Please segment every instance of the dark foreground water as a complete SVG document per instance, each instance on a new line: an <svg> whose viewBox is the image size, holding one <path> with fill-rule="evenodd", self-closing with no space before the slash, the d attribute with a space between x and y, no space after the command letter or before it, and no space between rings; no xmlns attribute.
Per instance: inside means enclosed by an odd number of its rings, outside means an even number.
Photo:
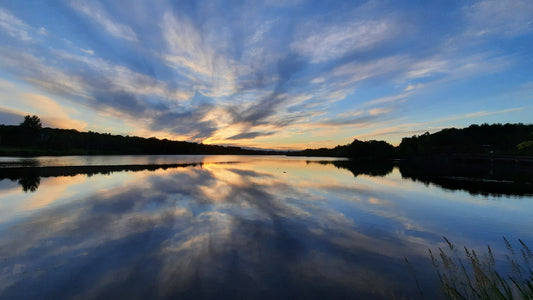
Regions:
<svg viewBox="0 0 533 300"><path fill-rule="evenodd" d="M65 157L30 159L0 158L0 299L48 298L152 299L167 298L190 299L295 299L359 298L368 299L434 298L440 296L438 279L429 259L428 250L446 246L442 236L457 244L481 250L490 244L499 260L506 253L502 235L515 242L518 238L531 245L533 241L533 196L529 171L512 170L506 173L496 168L464 168L456 173L446 169L441 173L412 166L302 158L227 156L112 156L108 157Z"/></svg>

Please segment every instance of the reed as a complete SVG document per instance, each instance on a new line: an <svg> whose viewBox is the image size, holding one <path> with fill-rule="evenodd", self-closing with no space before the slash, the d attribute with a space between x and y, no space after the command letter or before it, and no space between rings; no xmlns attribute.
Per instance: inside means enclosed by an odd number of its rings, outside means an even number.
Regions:
<svg viewBox="0 0 533 300"><path fill-rule="evenodd" d="M429 248L429 252L433 265L436 270L445 295L452 299L533 299L533 254L530 249L522 240L518 239L520 246L514 248L507 239L503 238L507 251L504 260L496 260L491 247L487 245L487 252L480 255L475 250L464 247L464 253L461 251L444 236L447 247L438 249L438 253L433 253ZM499 271L502 261L508 270L504 272Z"/></svg>

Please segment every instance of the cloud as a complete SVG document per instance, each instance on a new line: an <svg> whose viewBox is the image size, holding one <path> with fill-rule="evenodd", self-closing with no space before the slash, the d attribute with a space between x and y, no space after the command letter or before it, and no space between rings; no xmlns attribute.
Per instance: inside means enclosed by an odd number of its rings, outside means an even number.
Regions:
<svg viewBox="0 0 533 300"><path fill-rule="evenodd" d="M363 115L365 116L360 116L349 118L338 118L326 120L320 122L321 125L334 126L342 126L349 125L366 124L370 123L378 119L373 115Z"/></svg>
<svg viewBox="0 0 533 300"><path fill-rule="evenodd" d="M488 0L486 1L479 1L463 9L466 20L469 26L468 33L475 36L482 36L495 34L509 36L515 36L527 33L533 30L533 2L526 0Z"/></svg>
<svg viewBox="0 0 533 300"><path fill-rule="evenodd" d="M27 103L28 107L31 107L31 111L35 114L39 115L44 123L49 126L56 127L83 130L87 126L86 122L72 118L67 110L57 102L52 99L42 95L34 94L30 94L22 94L20 101ZM69 109L70 111L74 111L73 109Z"/></svg>
<svg viewBox="0 0 533 300"><path fill-rule="evenodd" d="M242 72L242 67L206 42L202 32L197 30L187 18L177 18L169 13L164 15L161 33L167 44L168 55L161 57L183 76L183 80L179 80L180 90L174 84L134 71L124 66L113 64L95 55L92 49L76 48L91 56L83 56L53 49L38 58L28 53L16 53L15 49L2 48L2 52L7 53L0 63L31 83L57 95L65 96L75 102L84 102L101 113L108 114L127 120L142 122L152 130L169 132L187 136L188 139L201 140L209 137L224 125L210 117L212 111L221 111L232 116L226 124L248 124L249 128L274 121L279 108L285 103L295 103L302 100L282 94L288 81L294 72L298 72L300 60L295 60L292 55L279 60L274 91L266 91L262 100L255 104L249 101L246 106L225 108L218 106L208 105L204 102L196 103L191 99L195 94L200 93L210 97L237 97L249 91L237 91L237 73ZM297 117L296 113L284 120L275 123L279 126L285 126ZM79 5L82 11L87 12L89 8L84 3L72 2L72 5ZM54 62L56 57L61 58L61 65ZM261 35L268 31L268 28L262 28ZM95 11L101 11L100 6L96 5ZM212 102L219 102L217 98L212 98ZM26 66L20 67L19 60Z"/></svg>
<svg viewBox="0 0 533 300"><path fill-rule="evenodd" d="M367 61L360 62L359 60L341 65L335 68L332 73L335 76L347 78L346 84L352 84L367 79L384 75L388 75L392 77L394 75L404 71L409 65L413 63L413 58L406 55L392 55L394 56L380 57Z"/></svg>
<svg viewBox="0 0 533 300"><path fill-rule="evenodd" d="M328 25L324 24L313 25L309 25L311 28L304 27L300 37L291 44L291 49L301 54L310 58L312 63L318 63L340 58L346 55L357 51L370 50L381 42L390 38L394 33L395 25L387 20L373 20L371 21L360 21L343 24Z"/></svg>
<svg viewBox="0 0 533 300"><path fill-rule="evenodd" d="M407 73L408 78L421 78L430 76L439 73L449 72L448 66L449 62L443 59L437 60L439 59L424 59L426 60L421 60L415 63L411 66L409 71Z"/></svg>
<svg viewBox="0 0 533 300"><path fill-rule="evenodd" d="M269 6L282 7L293 6L301 4L305 0L266 0L265 3L265 4Z"/></svg>
<svg viewBox="0 0 533 300"><path fill-rule="evenodd" d="M235 123L241 123L251 127L268 123L270 118L278 113L282 105L286 104L290 101L290 97L284 93L289 87L289 85L293 76L305 67L305 62L298 55L292 54L288 54L287 56L277 62L277 76L278 80L272 92L264 97L262 99L243 110L236 107L232 107L233 121Z"/></svg>
<svg viewBox="0 0 533 300"><path fill-rule="evenodd" d="M27 31L31 30L31 27L10 13L6 10L0 7L0 28L12 37L25 41L30 41L31 39L30 35Z"/></svg>
<svg viewBox="0 0 533 300"><path fill-rule="evenodd" d="M214 124L209 121L202 121L211 106L195 105L181 107L174 104L178 101L187 100L190 96L185 93L149 76L132 71L125 67L111 64L100 58L73 55L61 52L55 53L61 58L77 65L82 74L49 66L47 62L28 54L14 53L8 49L0 49L0 53L10 53L0 58L0 65L7 66L30 82L56 95L62 96L76 102L88 103L95 109L128 120L147 121L148 127L153 130L166 130L188 136L192 140L204 139L215 131ZM154 96L162 101L150 101Z"/></svg>
<svg viewBox="0 0 533 300"><path fill-rule="evenodd" d="M258 137L265 136L267 136L275 134L275 132L268 132L262 131L264 132L246 132L231 136L225 139L232 140L251 139Z"/></svg>
<svg viewBox="0 0 533 300"><path fill-rule="evenodd" d="M323 77L318 77L313 79L312 78L311 83L317 84L325 82L327 80Z"/></svg>
<svg viewBox="0 0 533 300"><path fill-rule="evenodd" d="M87 96L85 89L83 78L75 75L66 73L54 66L50 66L46 60L42 58L38 58L30 54L18 51L14 48L0 47L0 65L15 74L25 79L29 82L54 93L72 96L72 95L83 97Z"/></svg>
<svg viewBox="0 0 533 300"><path fill-rule="evenodd" d="M83 101L101 113L112 115L154 131L178 134L194 140L208 139L214 136L225 137L230 140L248 140L261 136L270 136L289 126L308 122L333 103L343 99L354 90L356 84L362 80L397 72L402 66L393 67L397 61L407 61L400 56L384 58L368 58L362 61L341 62L332 72L307 73L317 59L328 52L327 47L332 46L330 61L357 51L365 51L384 41L395 29L390 27L394 22L388 19L351 21L340 21L322 28L305 23L312 31L297 29L297 40L281 49L275 49L269 44L277 26L285 25L294 26L279 19L268 18L254 22L253 26L238 34L228 35L220 29L220 19L208 17L213 13L206 10L205 23L198 16L162 8L163 13L159 29L163 44L160 51L147 59L161 61L175 73L175 77L167 80L134 71L126 66L116 65L94 55L94 49L76 48L89 55L77 55L53 49L49 54L61 58L65 65L77 66L64 68L62 64L52 66L51 61L29 55L31 66L24 71L18 71L29 81L59 95L83 97ZM70 5L103 26L114 24L101 5L73 1ZM309 42L330 35L323 47L312 53L307 51L311 46ZM196 102L196 95L206 96L209 100ZM336 122L358 123L364 121L348 119ZM50 79L44 73L57 74ZM227 128L233 128L230 134L224 134ZM306 85L311 81L316 85L311 88ZM116 29L122 26L108 26Z"/></svg>
<svg viewBox="0 0 533 300"><path fill-rule="evenodd" d="M21 123L23 119L23 114L17 113L19 112L14 112L11 110L7 108L0 107L0 124L9 125L17 125Z"/></svg>
<svg viewBox="0 0 533 300"><path fill-rule="evenodd" d="M51 286L42 296L68 296L73 290L60 289L71 281L69 274L76 274L82 281L93 283L88 291L80 290L76 294L83 298L104 298L111 291L126 294L131 291L131 282L144 282L135 293L158 293L163 296L182 295L200 284L224 287L217 296L229 296L240 282L234 278L253 279L244 291L248 295L260 295L263 290L274 291L273 297L286 297L287 289L279 289L279 274L283 282L293 282L291 293L319 294L333 297L346 294L370 294L377 287L388 287L380 296L387 298L391 282L403 286L409 285L409 278L404 278L402 260L404 255L418 255L430 245L434 245L433 233L429 232L415 243L411 238L414 231L425 227L412 220L411 216L393 206L375 208L363 202L356 203L360 214L370 215L398 230L380 232L359 224L357 216L346 215L331 205L324 205L324 192L351 205L354 200L377 202L373 199L386 199L391 195L377 191L381 180L366 176L358 177L358 187L344 185L349 178L335 171L334 167L316 164L308 165L317 176L311 180L291 164L273 166L271 161L254 164L259 170L251 170L248 163L232 164L231 169L210 165L199 168L186 168L181 171L167 170L157 176L138 173L133 180L119 176L94 176L81 188L73 183L67 191L75 194L60 194L52 206L34 212L31 224L11 213L12 229L2 239L1 255L6 259L2 281L6 287L2 292L6 298L14 298L49 278ZM361 276L372 274L371 269L383 265L389 270L361 284ZM113 256L112 265L102 272L102 265L93 262L108 261ZM279 167L289 172L281 177ZM231 274L230 278L212 275L216 274ZM239 253L239 263L234 262L235 253ZM131 247L144 243L151 247ZM243 251L243 249L260 249L264 251ZM390 265L393 258L400 263ZM320 278L318 287L314 278ZM39 253L37 260L32 253Z"/></svg>
<svg viewBox="0 0 533 300"><path fill-rule="evenodd" d="M491 52L485 51L472 54L459 54L454 52L450 53L440 53L430 57L415 59L411 59L410 65L404 75L405 80L424 79L428 82L440 80L445 80L472 77L481 74L487 74L499 72L509 67L517 59L511 55L503 55Z"/></svg>
<svg viewBox="0 0 533 300"><path fill-rule="evenodd" d="M37 33L44 36L48 36L49 33L48 32L44 27L40 27L37 32L39 32Z"/></svg>
<svg viewBox="0 0 533 300"><path fill-rule="evenodd" d="M193 83L195 87L195 92L199 92L209 97L215 97L229 96L235 92L237 78L241 68L245 68L218 51L223 50L223 46L219 45L216 47L210 44L207 39L199 29L194 26L191 20L184 16L178 17L170 13L164 13L162 24L162 34L166 43L167 53L163 55L163 58L169 66Z"/></svg>
<svg viewBox="0 0 533 300"><path fill-rule="evenodd" d="M405 99L409 96L409 93L401 93L401 94L383 97L366 102L362 105L367 106L372 106L380 104L392 103L401 101ZM408 90L406 87L406 91L412 91L413 89L412 88Z"/></svg>
<svg viewBox="0 0 533 300"><path fill-rule="evenodd" d="M378 108L374 108L367 110L358 110L346 112L337 115L333 118L326 119L321 121L317 122L317 125L328 126L339 126L362 125L375 125L390 117L389 114L395 110L391 107L380 107Z"/></svg>
<svg viewBox="0 0 533 300"><path fill-rule="evenodd" d="M470 113L458 114L446 117L431 121L430 123L448 123L454 121L465 119L470 119L468 120L484 117L498 114L502 114L515 112L520 111L525 109L523 107L519 107L517 108L511 108L495 111L479 111Z"/></svg>
<svg viewBox="0 0 533 300"><path fill-rule="evenodd" d="M89 2L78 0L74 0L70 2L72 8L84 14L88 17L94 22L101 26L112 36L134 42L138 40L137 36L133 30L133 29L126 25L113 21L110 16L98 2L94 1Z"/></svg>
<svg viewBox="0 0 533 300"><path fill-rule="evenodd" d="M70 106L65 106L65 102L54 99L41 94L33 93L28 93L23 86L11 84L6 84L0 79L0 87L3 93L0 96L0 102L2 102L0 109L3 113L1 116L0 124L5 124L16 125L20 123L25 115L37 115L41 118L43 125L62 128L71 128L81 130L87 126L87 123L79 119L80 115L78 110Z"/></svg>
<svg viewBox="0 0 533 300"><path fill-rule="evenodd" d="M116 119L121 129L145 134L201 141L250 145L256 137L262 141L289 140L292 134L300 134L308 140L330 134L335 127L339 132L332 139L361 133L361 128L375 124L374 128L387 125L387 120L405 120L425 109L416 105L424 93L430 100L436 88L440 91L480 75L487 76L505 70L521 61L521 55L493 48L490 39L498 35L513 37L531 32L530 4L526 1L479 1L464 7L453 4L453 9L464 17L453 26L427 26L425 17L401 4L384 5L382 1L328 5L326 9L308 9L313 4L302 1L281 7L275 3L243 2L230 7L216 3L188 6L165 1L153 4L133 3L126 14L116 11L117 4L71 0L67 4L80 15L66 16L55 25L39 19L35 29L4 9L0 9L0 30L3 36L32 41L23 49L7 44L0 47L0 70L37 89L29 92L67 101L94 113L92 119ZM73 25L64 38L54 31L63 21ZM431 12L430 16L446 22L451 20L449 13ZM101 31L84 28L87 18ZM125 47L124 40L138 43ZM76 32L76 37L67 36Z"/></svg>
<svg viewBox="0 0 533 300"><path fill-rule="evenodd" d="M381 107L383 108L378 108L370 109L368 113L370 114L368 115L374 116L388 113L392 111L392 108L387 108Z"/></svg>
<svg viewBox="0 0 533 300"><path fill-rule="evenodd" d="M406 92L411 91L413 90L422 88L425 85L421 83L417 83L419 84L410 84L403 90Z"/></svg>
<svg viewBox="0 0 533 300"><path fill-rule="evenodd" d="M90 49L86 49L80 48L81 51L85 53L90 55L94 55L94 51Z"/></svg>
<svg viewBox="0 0 533 300"><path fill-rule="evenodd" d="M165 109L155 111L153 116L151 118L150 125L150 129L155 130L163 130L186 135L193 141L200 142L205 139L211 137L217 129L216 124L212 121L202 119L214 108L210 105L201 105L192 108L179 111L163 110Z"/></svg>

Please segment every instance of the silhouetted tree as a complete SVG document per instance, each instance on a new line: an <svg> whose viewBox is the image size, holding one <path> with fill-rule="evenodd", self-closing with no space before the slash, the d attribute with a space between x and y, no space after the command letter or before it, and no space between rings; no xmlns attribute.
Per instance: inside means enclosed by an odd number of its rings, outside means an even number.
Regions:
<svg viewBox="0 0 533 300"><path fill-rule="evenodd" d="M351 144L347 146L348 150L348 157L355 158L392 158L394 155L395 147L391 145L384 141L378 141L374 140L366 141L362 141L355 139Z"/></svg>
<svg viewBox="0 0 533 300"><path fill-rule="evenodd" d="M30 129L37 130L41 129L42 127L41 121L39 117L35 115L31 116L30 115L26 115L24 118L24 121L19 125L22 127Z"/></svg>
<svg viewBox="0 0 533 300"><path fill-rule="evenodd" d="M518 154L525 155L531 155L531 151L528 143L531 139L531 133L533 130L533 124L525 125L520 123L518 124L492 124L472 125L463 129L448 128L432 134L426 133L422 135L403 138L399 148L399 153L404 157L429 156L459 154L469 153L474 154L497 154L514 155Z"/></svg>
<svg viewBox="0 0 533 300"><path fill-rule="evenodd" d="M346 157L354 159L384 159L393 158L395 154L395 147L384 141L377 141L373 140L369 141L362 141L355 139L351 144L345 145L339 145L334 148L307 149L302 151L293 152L289 155L318 156L341 157Z"/></svg>
<svg viewBox="0 0 533 300"><path fill-rule="evenodd" d="M23 122L19 125L20 129L19 135L17 138L23 146L37 146L39 140L40 132L42 128L41 122L38 116L34 115L32 116L26 115Z"/></svg>

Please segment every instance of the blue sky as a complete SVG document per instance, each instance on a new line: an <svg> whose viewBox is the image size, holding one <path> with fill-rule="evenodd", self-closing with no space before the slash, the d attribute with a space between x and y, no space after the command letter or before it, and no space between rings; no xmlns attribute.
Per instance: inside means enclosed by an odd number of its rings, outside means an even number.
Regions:
<svg viewBox="0 0 533 300"><path fill-rule="evenodd" d="M293 1L278 0L254 1L6 1L0 2L0 123L19 124L23 114L38 114L47 126L241 146L284 149L330 146L349 143L355 138L363 140L378 139L398 144L402 137L450 127L463 127L475 123L532 123L533 109L533 0L447 1Z"/></svg>

